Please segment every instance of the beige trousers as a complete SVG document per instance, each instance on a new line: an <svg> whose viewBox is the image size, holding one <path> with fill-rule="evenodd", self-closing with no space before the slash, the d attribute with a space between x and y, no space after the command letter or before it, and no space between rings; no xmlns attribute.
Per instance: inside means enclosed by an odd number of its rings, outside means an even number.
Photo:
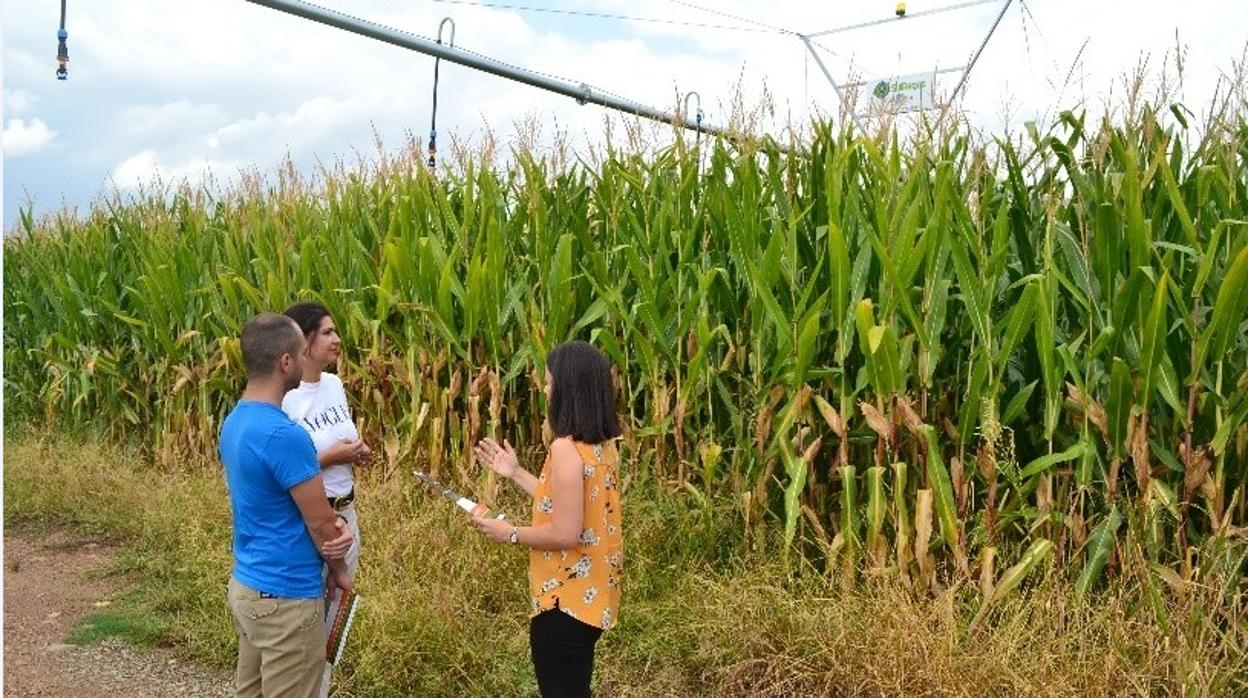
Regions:
<svg viewBox="0 0 1248 698"><path fill-rule="evenodd" d="M236 673L236 696L243 698L316 698L320 688L325 661L324 598L308 599L262 598L259 591L249 588L231 577L228 587L229 604L239 636L239 652Z"/></svg>

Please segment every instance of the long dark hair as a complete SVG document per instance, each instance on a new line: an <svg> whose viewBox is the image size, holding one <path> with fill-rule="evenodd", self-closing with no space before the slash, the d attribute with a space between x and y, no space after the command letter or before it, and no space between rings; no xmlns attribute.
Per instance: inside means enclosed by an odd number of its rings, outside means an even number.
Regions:
<svg viewBox="0 0 1248 698"><path fill-rule="evenodd" d="M322 319L331 314L323 304L313 301L295 303L282 313L296 322L306 338L310 338L319 330Z"/></svg>
<svg viewBox="0 0 1248 698"><path fill-rule="evenodd" d="M549 422L555 437L568 436L581 443L598 444L620 436L622 432L616 410L616 396L608 362L599 350L584 341L573 341L558 345L548 354L546 363L548 378L552 383L549 407Z"/></svg>

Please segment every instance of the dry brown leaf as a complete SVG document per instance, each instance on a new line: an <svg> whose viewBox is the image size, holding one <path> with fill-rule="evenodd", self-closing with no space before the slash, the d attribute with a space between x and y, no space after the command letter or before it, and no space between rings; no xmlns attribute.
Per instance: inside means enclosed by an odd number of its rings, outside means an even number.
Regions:
<svg viewBox="0 0 1248 698"><path fill-rule="evenodd" d="M891 443L893 431L893 427L890 421L873 405L865 401L860 401L859 407L866 419L869 427L887 442Z"/></svg>
<svg viewBox="0 0 1248 698"><path fill-rule="evenodd" d="M902 417L903 423L907 430L916 436L921 436L925 424L912 405L907 397L898 397L896 400L896 406Z"/></svg>
<svg viewBox="0 0 1248 698"><path fill-rule="evenodd" d="M1147 426L1147 413L1139 417L1132 415L1128 422L1128 429L1127 444L1135 467L1138 486L1142 492L1148 485L1151 478L1151 470L1149 464L1149 450L1146 432Z"/></svg>
<svg viewBox="0 0 1248 698"><path fill-rule="evenodd" d="M807 463L813 463L818 454L821 449L823 443L824 437L820 436L806 448L802 455L802 459Z"/></svg>
<svg viewBox="0 0 1248 698"><path fill-rule="evenodd" d="M1205 445L1195 448L1192 455L1184 479L1184 500L1190 500L1193 493L1203 486L1208 477L1212 464L1208 449ZM1180 446L1179 452L1182 456L1186 456L1186 444Z"/></svg>
<svg viewBox="0 0 1248 698"><path fill-rule="evenodd" d="M470 387L470 395L477 395L481 394L482 390L489 385L489 373L487 368L482 367L477 376L472 383Z"/></svg>
<svg viewBox="0 0 1248 698"><path fill-rule="evenodd" d="M996 479L997 472L997 462L995 451L991 446L985 442L981 442L976 456L977 464L980 474L985 480L990 482Z"/></svg>
<svg viewBox="0 0 1248 698"><path fill-rule="evenodd" d="M1067 390L1070 400L1076 404L1105 437L1108 433L1107 415L1103 406L1093 399L1083 394L1074 384L1067 382Z"/></svg>
<svg viewBox="0 0 1248 698"><path fill-rule="evenodd" d="M844 421L841 417L836 409L829 404L826 400L818 399L816 405L822 417L835 434L843 439L846 431Z"/></svg>

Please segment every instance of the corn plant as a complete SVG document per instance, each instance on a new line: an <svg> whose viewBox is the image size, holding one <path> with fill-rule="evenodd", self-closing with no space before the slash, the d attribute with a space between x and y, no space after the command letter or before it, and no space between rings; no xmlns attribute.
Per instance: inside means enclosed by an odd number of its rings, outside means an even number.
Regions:
<svg viewBox="0 0 1248 698"><path fill-rule="evenodd" d="M1205 551L1233 561L1234 533L1248 522L1248 130L1241 110L1195 136L1179 108L1141 111L1114 122L1067 112L1048 130L984 141L949 126L869 138L819 122L802 142L678 142L647 155L610 148L589 164L560 167L538 154L518 151L505 167L468 159L453 169L429 173L414 150L351 171L340 165L305 180L290 167L223 192L204 186L153 187L129 199L101 200L84 218L23 216L5 245L5 391L10 415L51 425L87 424L146 443L164 461L208 460L217 428L241 386L238 330L250 314L317 298L332 310L348 349L340 367L363 429L389 468L414 461L470 489L494 487L470 462L470 444L487 433L530 444L541 439L545 355L558 342L581 337L604 349L618 374L630 466L640 479L689 493L696 506L727 507L776 530L785 545L852 581L863 563L923 587L978 571L986 601L993 602L1047 563L1087 594L1135 548L1157 569L1235 576L1233 565L1192 565Z"/></svg>

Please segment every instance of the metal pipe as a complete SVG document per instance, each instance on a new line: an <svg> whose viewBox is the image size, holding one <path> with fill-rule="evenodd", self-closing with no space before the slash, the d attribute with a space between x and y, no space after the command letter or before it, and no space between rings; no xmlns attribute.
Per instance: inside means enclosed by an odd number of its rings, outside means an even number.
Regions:
<svg viewBox="0 0 1248 698"><path fill-rule="evenodd" d="M806 47L808 51L814 58L818 66L823 73L837 95L838 101L843 109L846 105L846 101L841 91L840 87L831 74L814 48L808 36L800 34L797 34ZM855 111L851 109L850 114L854 122L857 126L861 135L865 136L867 132L864 127Z"/></svg>
<svg viewBox="0 0 1248 698"><path fill-rule="evenodd" d="M607 95L584 83L577 84L540 74L389 27L347 15L298 0L247 0L250 2L391 44L430 55L485 72L573 98L580 104L591 103L626 113L690 129L718 135L734 140L739 138L719 127L691 124L678 116L635 102Z"/></svg>
<svg viewBox="0 0 1248 698"><path fill-rule="evenodd" d="M949 103L952 103L968 78L972 69L1009 8L1013 0L1005 0L1003 6L996 19L968 64L966 69L954 90L949 97Z"/></svg>

